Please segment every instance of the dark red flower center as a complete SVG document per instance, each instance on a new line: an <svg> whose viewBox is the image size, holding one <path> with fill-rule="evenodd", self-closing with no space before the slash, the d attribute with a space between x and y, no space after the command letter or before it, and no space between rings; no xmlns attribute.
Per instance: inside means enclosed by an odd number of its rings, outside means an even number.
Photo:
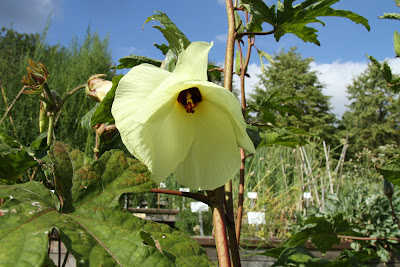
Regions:
<svg viewBox="0 0 400 267"><path fill-rule="evenodd" d="M194 109L197 105L202 99L201 94L198 88L197 87L194 87L181 91L177 99L185 108L187 113L195 113Z"/></svg>

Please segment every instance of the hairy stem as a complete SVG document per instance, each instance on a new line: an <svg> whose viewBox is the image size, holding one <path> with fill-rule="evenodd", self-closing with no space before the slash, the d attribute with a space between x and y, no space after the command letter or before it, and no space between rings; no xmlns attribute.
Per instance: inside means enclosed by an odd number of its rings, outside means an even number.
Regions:
<svg viewBox="0 0 400 267"><path fill-rule="evenodd" d="M233 5L232 0L226 0L226 4L228 21L228 35L226 49L225 59L224 78L224 86L227 90L232 91L233 68L234 59L235 37L236 33L235 24L235 18Z"/></svg>
<svg viewBox="0 0 400 267"><path fill-rule="evenodd" d="M230 267L231 265L229 250L228 241L227 237L225 216L224 207L224 196L225 198L224 185L223 187L218 188L213 191L213 200L211 203L213 214L214 231L216 248L217 250L219 266L224 267Z"/></svg>

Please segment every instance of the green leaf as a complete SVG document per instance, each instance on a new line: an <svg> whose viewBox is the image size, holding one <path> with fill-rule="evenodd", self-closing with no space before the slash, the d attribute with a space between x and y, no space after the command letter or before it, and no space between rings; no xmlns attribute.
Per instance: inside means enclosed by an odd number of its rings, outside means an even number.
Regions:
<svg viewBox="0 0 400 267"><path fill-rule="evenodd" d="M378 172L387 180L392 183L398 186L400 186L400 157L394 157L396 158L392 158L386 162L380 167L377 167Z"/></svg>
<svg viewBox="0 0 400 267"><path fill-rule="evenodd" d="M170 72L172 72L175 68L177 60L177 58L173 51L170 49L169 49L161 66L161 68L162 68Z"/></svg>
<svg viewBox="0 0 400 267"><path fill-rule="evenodd" d="M317 30L307 25L311 23L318 23L325 25L319 18L329 16L342 17L347 18L358 24L365 26L370 31L368 20L361 16L352 12L344 10L337 10L329 7L340 0L307 0L294 6L293 7L294 0L286 0L282 2L278 1L278 6L273 5L269 7L261 0L243 0L242 5L252 16L251 20L246 26L246 30L251 31L259 32L263 31L261 24L265 22L273 26L274 36L278 42L282 36L288 33L294 34L305 42L311 42L320 46L318 39Z"/></svg>
<svg viewBox="0 0 400 267"><path fill-rule="evenodd" d="M388 62L383 62L383 65L377 60L373 57L368 55L366 55L377 68L379 69L383 76L386 81L394 92L397 93L400 89L400 80L397 75L394 79L391 69L387 63Z"/></svg>
<svg viewBox="0 0 400 267"><path fill-rule="evenodd" d="M284 246L287 247L293 247L297 246L302 245L311 237L311 244L322 253L324 253L330 249L334 244L340 244L340 238L336 235L344 235L359 236L359 234L353 231L355 226L350 226L348 222L344 220L342 215L340 213L330 221L323 217L316 217L316 216L308 218L303 224L309 226L292 236L290 239L288 239Z"/></svg>
<svg viewBox="0 0 400 267"><path fill-rule="evenodd" d="M395 52L397 57L400 57L400 35L396 30L394 33L394 38L393 36L394 42L394 46Z"/></svg>
<svg viewBox="0 0 400 267"><path fill-rule="evenodd" d="M310 136L311 134L301 129L294 127L278 128L272 127L273 132L265 132L264 134L260 134L264 139L260 146L267 146L278 145L290 147L295 147L299 145L301 146L308 143L302 136L306 135Z"/></svg>
<svg viewBox="0 0 400 267"><path fill-rule="evenodd" d="M257 49L258 54L260 59L261 65L261 71L264 72L264 66L263 57L269 61L269 62L274 63L273 56L261 50L259 50Z"/></svg>
<svg viewBox="0 0 400 267"><path fill-rule="evenodd" d="M255 148L257 148L260 143L262 142L262 138L260 136L260 131L257 127L249 125L247 125L246 131L253 143Z"/></svg>
<svg viewBox="0 0 400 267"><path fill-rule="evenodd" d="M187 38L169 18L166 14L162 12L156 11L154 15L148 17L144 23L145 24L152 20L155 20L160 22L162 26L152 26L162 32L163 35L168 42L169 43L169 47L175 54L177 56L184 50L187 48L190 42Z"/></svg>
<svg viewBox="0 0 400 267"><path fill-rule="evenodd" d="M0 171L1 175L0 179L0 183L12 183L16 181L19 177L23 173L30 168L39 164L34 159L29 153L29 148L27 148L11 137L4 134L0 133Z"/></svg>
<svg viewBox="0 0 400 267"><path fill-rule="evenodd" d="M159 45L155 43L154 42L154 46L158 49L164 54L162 55L166 55L169 50L170 50L168 46L165 44Z"/></svg>
<svg viewBox="0 0 400 267"><path fill-rule="evenodd" d="M268 23L273 26L276 25L276 17L275 4L269 7L261 0L242 0L240 6L244 8L251 14L251 18L249 22L246 26L247 31L252 32L260 32L263 30L261 24L264 22Z"/></svg>
<svg viewBox="0 0 400 267"><path fill-rule="evenodd" d="M383 16L379 16L379 18L384 19L393 19L400 20L400 14L396 13L384 13L384 15Z"/></svg>
<svg viewBox="0 0 400 267"><path fill-rule="evenodd" d="M235 10L234 12L235 16L235 27L238 33L243 33L244 31L244 25L242 20L240 16L239 15L238 11Z"/></svg>
<svg viewBox="0 0 400 267"><path fill-rule="evenodd" d="M212 64L208 64L208 80L215 83L220 83L222 80L222 72L218 70L209 71L212 69L218 69L221 67Z"/></svg>
<svg viewBox="0 0 400 267"><path fill-rule="evenodd" d="M245 62L243 57L241 57L240 52L239 50L236 50L235 63L235 70L236 74L240 75L241 71L241 66L245 66L244 65ZM241 60L242 62L242 63L240 62Z"/></svg>
<svg viewBox="0 0 400 267"><path fill-rule="evenodd" d="M279 258L280 254L286 249L283 247L276 247L278 248L273 248L269 249L264 252L256 254L257 255L263 255L268 257L277 258L275 259Z"/></svg>
<svg viewBox="0 0 400 267"><path fill-rule="evenodd" d="M25 266L27 262L32 266L42 266L47 257L48 235L54 227L47 214L55 211L59 205L57 199L53 193L38 182L33 181L23 184L19 184L8 186L0 185L0 198L5 199L5 203L0 207L0 266Z"/></svg>
<svg viewBox="0 0 400 267"><path fill-rule="evenodd" d="M0 186L0 197L6 200L0 208L0 266L20 266L27 261L32 266L43 266L47 256L48 234L54 228L58 229L62 241L76 260L78 266L209 266L213 263L208 259L204 250L200 245L190 238L166 225L145 221L122 209L119 204L120 194L147 192L156 184L148 179L150 173L144 165L136 160L125 156L121 151L114 150L104 153L98 161L91 161L81 152L73 149L64 144L56 142L52 149L51 154L58 179L71 179L73 183L66 181L58 185L57 191L62 199L63 205L61 209L57 196L40 183L32 181L22 185ZM144 243L142 232L148 233L148 237L154 241L155 248ZM159 244L160 249L155 245Z"/></svg>
<svg viewBox="0 0 400 267"><path fill-rule="evenodd" d="M107 123L111 123L115 120L114 119L111 113L111 109L113 101L115 96L115 92L117 88L119 82L123 75L119 75L112 78L113 85L109 92L106 95L97 108L93 114L91 118L91 127L95 126L97 124Z"/></svg>
<svg viewBox="0 0 400 267"><path fill-rule="evenodd" d="M296 246L298 247L293 247L285 249L277 260L272 266L305 266L309 267L320 266L325 266L328 262L327 260L323 259L317 258L310 253L306 248L301 246Z"/></svg>
<svg viewBox="0 0 400 267"><path fill-rule="evenodd" d="M159 67L161 66L162 62L158 60L156 60L142 56L132 55L125 57L119 59L120 64L114 68L117 69L131 68L133 67L141 64L146 63Z"/></svg>
<svg viewBox="0 0 400 267"><path fill-rule="evenodd" d="M88 130L92 130L91 123L91 119L94 113L98 107L99 105L99 103L96 103L94 107L85 114L81 119L80 124L82 128Z"/></svg>

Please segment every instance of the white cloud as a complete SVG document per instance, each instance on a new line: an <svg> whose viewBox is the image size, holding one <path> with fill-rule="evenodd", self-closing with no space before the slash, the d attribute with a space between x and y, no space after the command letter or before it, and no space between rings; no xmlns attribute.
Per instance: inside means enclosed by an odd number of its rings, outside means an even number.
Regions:
<svg viewBox="0 0 400 267"><path fill-rule="evenodd" d="M367 58L364 62L346 62L336 61L326 64L318 64L313 61L310 65L312 71L317 71L320 82L325 85L325 89L323 89L323 93L331 97L330 101L333 113L337 115L339 119L347 109L346 105L350 104L347 98L346 87L352 83L353 79L365 71L368 64ZM246 90L246 95L248 98L250 94L254 92L255 86L259 81L258 75L261 74L261 68L257 64L253 63L248 66L248 72L251 78L246 78L245 86ZM388 63L392 70L392 73L400 74L400 59L390 58L392 59L387 59ZM235 75L234 80L237 87L240 87L240 81L237 75Z"/></svg>
<svg viewBox="0 0 400 267"><path fill-rule="evenodd" d="M318 64L314 62L311 63L311 70L318 71L319 81L325 85L325 89L322 90L324 94L332 97L330 100L332 108L333 113L337 115L340 118L343 114L347 108L346 107L350 102L348 101L346 92L347 86L351 84L354 78L366 70L367 66L367 61L363 62L344 62L337 61L327 64Z"/></svg>
<svg viewBox="0 0 400 267"><path fill-rule="evenodd" d="M218 4L223 5L225 5L226 1L224 0L217 0Z"/></svg>
<svg viewBox="0 0 400 267"><path fill-rule="evenodd" d="M46 22L50 15L54 16L55 13L58 13L59 6L61 6L60 1L52 0L33 0L29 1L21 0L14 0L10 1L0 1L0 26L10 27L11 23L15 30L22 32L30 33L35 32L39 32L43 31L44 27L46 26Z"/></svg>
<svg viewBox="0 0 400 267"><path fill-rule="evenodd" d="M129 55L131 54L135 54L133 53L137 51L137 49L135 47L131 46L130 47L129 46L127 50Z"/></svg>
<svg viewBox="0 0 400 267"><path fill-rule="evenodd" d="M261 68L255 63L251 63L248 67L247 72L250 76L250 78L246 76L245 83L246 97L248 98L252 92L253 94L257 83L259 80L258 75L261 74ZM238 75L234 75L233 80L237 89L240 90L240 79Z"/></svg>
<svg viewBox="0 0 400 267"><path fill-rule="evenodd" d="M345 106L350 103L347 98L346 87L352 83L353 79L365 71L368 64L367 58L364 62L345 62L337 61L326 64L318 64L314 62L311 63L311 70L318 72L319 81L325 85L325 89L322 90L324 94L332 97L330 100L332 108L332 112L340 118L348 107ZM262 73L259 65L253 63L248 66L248 72L251 78L246 78L245 88L247 97L254 92L255 86L259 81L258 75ZM400 59L387 59L393 73L400 74ZM235 74L234 79L236 87L240 87L240 78Z"/></svg>
<svg viewBox="0 0 400 267"><path fill-rule="evenodd" d="M216 38L216 41L221 42L226 42L227 40L228 34L226 33L227 34L222 34L218 35L214 38Z"/></svg>

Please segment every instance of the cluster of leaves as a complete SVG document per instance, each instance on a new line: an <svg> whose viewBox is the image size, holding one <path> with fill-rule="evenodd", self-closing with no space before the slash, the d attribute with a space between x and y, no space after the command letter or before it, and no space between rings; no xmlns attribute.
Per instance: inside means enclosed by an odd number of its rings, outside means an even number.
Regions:
<svg viewBox="0 0 400 267"><path fill-rule="evenodd" d="M134 159L126 157L122 151L112 150L104 153L98 161L92 161L82 152L57 141L49 152L54 165L55 181L55 193L36 181L20 184L0 186L0 196L4 201L0 211L0 264L6 266L14 266L27 261L36 266L42 266L47 259L47 251L50 233L56 228L59 232L61 240L76 259L78 266L86 266L101 263L108 266L120 265L139 266L168 266L185 265L208 266L212 264L199 244L183 234L167 226L142 220L123 210L119 204L120 194L147 192L154 186L154 182L148 179L149 172L143 164Z"/></svg>
<svg viewBox="0 0 400 267"><path fill-rule="evenodd" d="M388 181L398 186L400 185L400 157L397 156L384 163L383 165L377 168L378 172ZM386 61L382 64L373 57L371 56L367 56L372 62L379 70L383 76L388 86L392 89L394 93L400 93L400 77L397 75L393 75L391 70ZM397 58L400 56L400 34L395 30L393 39L394 41L394 47ZM379 18L386 19L391 19L400 20L400 14L396 13L386 13ZM398 121L399 112L394 112L395 121ZM395 0L396 6L400 7L400 0ZM400 98L397 99L400 101Z"/></svg>
<svg viewBox="0 0 400 267"><path fill-rule="evenodd" d="M302 223L302 230L298 232L288 239L282 247L269 249L261 255L269 256L277 259L273 266L354 266L364 266L362 262L369 259L375 258L376 254L371 250L354 251L348 250L343 250L339 256L332 260L328 260L316 257L304 247L310 238L311 240L311 245L324 255L333 245L341 243L339 235L358 235L354 230L355 226L351 226L340 214L328 220L326 218L314 216L307 219Z"/></svg>
<svg viewBox="0 0 400 267"><path fill-rule="evenodd" d="M352 239L351 248L358 250L362 249L373 248L381 261L386 262L391 259L391 253L399 251L400 247L398 241L389 239L386 237L395 237L399 236L400 230L393 218L389 201L382 192L378 193L377 190L372 190L361 185L357 187L353 187L349 190L345 190L337 196L335 195L328 195L326 202L324 211L318 211L315 207L310 207L305 215L298 213L296 216L297 222L290 227L294 233L300 232L308 227L306 221L319 217L331 220L339 216L343 217L344 223L351 225L351 229L355 232L341 235L369 237L369 240L360 240ZM399 212L398 207L400 199L397 192L393 197L395 212Z"/></svg>
<svg viewBox="0 0 400 267"><path fill-rule="evenodd" d="M367 19L359 15L349 11L343 10L337 10L330 7L340 0L308 0L293 6L294 0L278 1L277 5L267 6L265 2L261 0L242 0L240 7L248 11L253 16L245 28L248 32L259 33L264 31L262 24L266 23L273 27L272 28L271 33L273 33L276 40L279 41L282 36L288 33L294 34L305 42L311 42L317 45L321 45L318 40L317 30L307 25L311 23L319 23L325 26L324 22L317 17L331 16L340 17L344 17L349 19L356 23L361 24L369 30L370 28Z"/></svg>

